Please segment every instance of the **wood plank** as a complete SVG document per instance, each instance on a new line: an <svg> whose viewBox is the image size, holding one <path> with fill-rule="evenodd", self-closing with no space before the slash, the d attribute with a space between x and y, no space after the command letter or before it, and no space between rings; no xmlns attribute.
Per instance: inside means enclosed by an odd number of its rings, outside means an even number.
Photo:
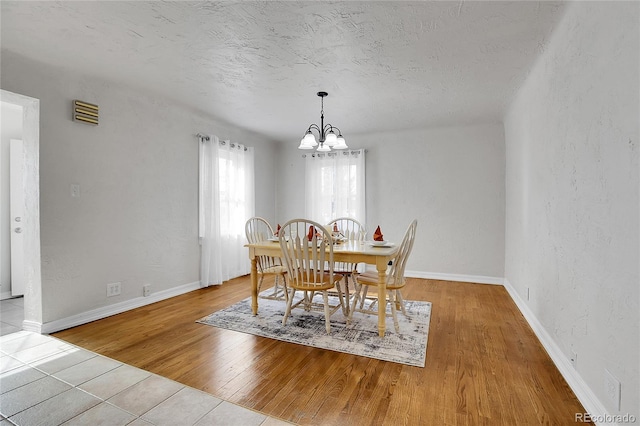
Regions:
<svg viewBox="0 0 640 426"><path fill-rule="evenodd" d="M294 423L306 425L368 425L391 424L424 425L454 425L573 424L575 413L585 412L503 287L499 286L417 279L409 279L403 294L405 299L433 302L425 368L419 368L287 343L199 324L196 320L250 296L250 280L248 276L232 280L221 286L203 289L54 334L54 336L93 351L210 393L220 398ZM263 289L272 284L266 278Z"/></svg>

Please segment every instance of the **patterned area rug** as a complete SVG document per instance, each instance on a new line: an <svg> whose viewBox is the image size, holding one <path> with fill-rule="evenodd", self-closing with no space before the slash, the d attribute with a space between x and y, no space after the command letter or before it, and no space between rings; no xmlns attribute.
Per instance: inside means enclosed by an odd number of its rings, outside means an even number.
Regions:
<svg viewBox="0 0 640 426"><path fill-rule="evenodd" d="M384 338L379 338L377 330L377 316L354 312L352 323L347 326L346 319L340 309L331 316L331 335L326 334L324 316L323 312L315 311L306 312L300 307L294 309L285 326L281 325L286 305L284 301L259 298L258 316L253 316L251 312L251 297L224 309L213 313L197 321L199 323L288 342L419 367L424 367L425 362L431 307L431 302L405 301L408 318L398 312L400 334L395 332L392 317L387 317L387 330ZM319 294L314 300L322 300ZM337 297L329 303L336 303Z"/></svg>

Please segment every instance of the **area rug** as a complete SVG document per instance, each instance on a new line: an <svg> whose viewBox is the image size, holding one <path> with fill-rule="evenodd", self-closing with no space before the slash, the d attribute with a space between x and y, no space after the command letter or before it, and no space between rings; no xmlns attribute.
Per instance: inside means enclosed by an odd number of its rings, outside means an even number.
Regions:
<svg viewBox="0 0 640 426"><path fill-rule="evenodd" d="M288 342L413 366L424 367L425 363L431 308L431 302L413 301L404 301L408 317L398 312L400 333L395 332L392 317L387 318L387 328L384 338L378 337L377 324L377 315L368 315L356 312L350 325L346 325L346 319L340 309L331 316L331 333L326 335L324 313L312 310L308 312L300 307L293 310L285 326L281 325L286 305L284 301L259 298L258 316L254 316L251 311L251 298L247 298L225 309L213 313L196 321L199 323ZM329 302L335 304L337 297ZM320 301L322 296L316 296Z"/></svg>

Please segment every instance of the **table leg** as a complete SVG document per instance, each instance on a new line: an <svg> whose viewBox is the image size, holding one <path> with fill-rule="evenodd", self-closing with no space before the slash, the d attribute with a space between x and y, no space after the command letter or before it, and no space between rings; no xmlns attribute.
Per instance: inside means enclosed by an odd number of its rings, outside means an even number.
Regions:
<svg viewBox="0 0 640 426"><path fill-rule="evenodd" d="M251 258L251 288L252 302L251 306L253 315L257 315L258 309L258 282L257 263L257 259L254 255Z"/></svg>
<svg viewBox="0 0 640 426"><path fill-rule="evenodd" d="M378 263L377 267L378 273L378 328L380 337L384 337L386 329L386 262L383 266Z"/></svg>
<svg viewBox="0 0 640 426"><path fill-rule="evenodd" d="M349 299L349 287L348 283L351 275L344 275L342 280L339 281L336 287L337 287L338 295L340 299L341 307L344 316L348 318L350 308ZM341 284L344 279L344 290Z"/></svg>

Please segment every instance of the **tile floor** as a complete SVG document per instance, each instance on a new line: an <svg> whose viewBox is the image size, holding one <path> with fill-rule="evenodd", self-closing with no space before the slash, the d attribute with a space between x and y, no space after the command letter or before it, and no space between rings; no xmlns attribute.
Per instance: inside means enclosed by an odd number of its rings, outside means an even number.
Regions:
<svg viewBox="0 0 640 426"><path fill-rule="evenodd" d="M0 335L10 334L22 330L22 324L24 316L24 298L22 297L17 298L7 299L0 301Z"/></svg>
<svg viewBox="0 0 640 426"><path fill-rule="evenodd" d="M19 425L24 426L47 425L106 425L110 426L125 425L137 426L148 425L198 425L269 426L290 425L282 421L222 400L203 392L140 369L122 363L72 345L53 337L20 330L13 322L18 316L20 325L23 313L13 307L21 304L17 298L0 302L0 317L2 324L2 335L0 339L0 426Z"/></svg>

